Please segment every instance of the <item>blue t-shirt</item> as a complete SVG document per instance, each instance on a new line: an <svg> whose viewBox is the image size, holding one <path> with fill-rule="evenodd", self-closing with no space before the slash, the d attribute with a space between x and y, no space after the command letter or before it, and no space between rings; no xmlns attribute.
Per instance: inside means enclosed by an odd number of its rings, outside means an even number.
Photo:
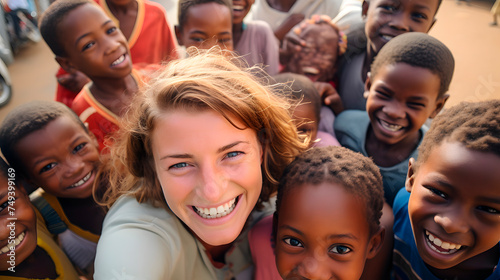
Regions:
<svg viewBox="0 0 500 280"><path fill-rule="evenodd" d="M368 130L370 125L370 121L367 111L352 110L348 110L343 112L336 117L334 125L336 138L341 145L370 158L366 150L366 141ZM384 193L385 201L390 205L392 205L394 198L399 190L404 187L408 168L408 163L410 158L414 158L417 159L418 153L416 148L409 157L404 159L394 166L386 167L379 167L383 179ZM420 130L421 137L419 141L419 145L427 129L424 125Z"/></svg>
<svg viewBox="0 0 500 280"><path fill-rule="evenodd" d="M394 232L393 275L393 279L410 280L416 279L427 280L441 280L430 272L426 265L420 256L417 249L409 217L408 208L408 203L410 195L405 189L401 189L394 200L393 209L395 219L393 228ZM484 280L500 280L500 261L493 273L487 278Z"/></svg>

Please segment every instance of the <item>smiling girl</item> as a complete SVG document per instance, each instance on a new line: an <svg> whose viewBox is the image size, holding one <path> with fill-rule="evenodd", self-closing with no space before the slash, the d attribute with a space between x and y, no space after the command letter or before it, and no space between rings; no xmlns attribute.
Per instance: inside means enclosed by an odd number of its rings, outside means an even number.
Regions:
<svg viewBox="0 0 500 280"><path fill-rule="evenodd" d="M111 187L105 195L107 205L112 205L103 225L103 234L99 243L96 262L96 279L111 279L116 273L142 279L222 279L245 275L250 277L251 259L246 235L249 228L263 216L272 212L269 200L276 187L276 180L283 169L306 146L299 139L284 102L273 95L268 88L261 85L251 73L255 68L243 70L233 64L231 59L213 50L199 54L192 53L188 58L171 63L134 103L121 130L121 134L111 152L113 161L107 163L107 171L111 176Z"/></svg>

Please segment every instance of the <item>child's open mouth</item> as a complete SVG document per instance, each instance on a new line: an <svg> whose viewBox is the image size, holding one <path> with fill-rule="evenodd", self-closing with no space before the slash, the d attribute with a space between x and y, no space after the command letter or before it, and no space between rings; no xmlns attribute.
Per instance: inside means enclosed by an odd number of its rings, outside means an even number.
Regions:
<svg viewBox="0 0 500 280"><path fill-rule="evenodd" d="M87 182L90 178L92 174L92 171L90 172L80 180L74 184L68 187L68 189L75 188L80 186Z"/></svg>
<svg viewBox="0 0 500 280"><path fill-rule="evenodd" d="M237 198L234 198L228 202L215 208L215 207L208 208L204 208L193 206L192 206L196 213L203 218L208 219L212 219L224 217L232 212L237 204L239 199L239 197L235 197Z"/></svg>
<svg viewBox="0 0 500 280"><path fill-rule="evenodd" d="M404 128L404 127L400 125L392 124L383 120L379 119L379 123L380 123L382 127L390 131L395 132L400 130Z"/></svg>
<svg viewBox="0 0 500 280"><path fill-rule="evenodd" d="M5 246L4 247L0 249L0 253L3 254L8 252L11 251L11 247L15 247L14 248L20 244L24 239L25 235L25 232L23 232L17 236L14 241L14 243L10 243ZM9 242L11 242L10 240Z"/></svg>
<svg viewBox="0 0 500 280"><path fill-rule="evenodd" d="M125 55L123 55L121 56L111 64L111 66L115 66L121 63L125 60Z"/></svg>
<svg viewBox="0 0 500 280"><path fill-rule="evenodd" d="M452 254L456 252L462 248L462 245L453 243L445 242L438 238L433 235L426 230L425 233L426 237L426 241L429 247L433 250L441 254Z"/></svg>

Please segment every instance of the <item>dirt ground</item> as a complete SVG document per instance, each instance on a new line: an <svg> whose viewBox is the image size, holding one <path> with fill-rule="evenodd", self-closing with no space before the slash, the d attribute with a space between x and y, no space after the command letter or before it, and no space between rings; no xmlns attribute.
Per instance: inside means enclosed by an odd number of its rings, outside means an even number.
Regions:
<svg viewBox="0 0 500 280"><path fill-rule="evenodd" d="M450 89L450 98L446 106L455 104L463 100L474 101L492 99L500 99L500 27L489 27L492 17L489 11L494 0L470 0L469 5L461 1L459 5L453 0L444 0L437 16L437 22L429 33L444 42L453 52L456 62L455 74ZM10 104L0 109L0 122L12 108L30 100L50 100L54 99L56 81L54 76L58 68L52 54L44 42L40 42L21 51L16 57L14 63L9 66L9 71L12 79L14 94ZM169 16L175 16L175 0L158 0L166 6ZM169 21L176 22L175 18Z"/></svg>

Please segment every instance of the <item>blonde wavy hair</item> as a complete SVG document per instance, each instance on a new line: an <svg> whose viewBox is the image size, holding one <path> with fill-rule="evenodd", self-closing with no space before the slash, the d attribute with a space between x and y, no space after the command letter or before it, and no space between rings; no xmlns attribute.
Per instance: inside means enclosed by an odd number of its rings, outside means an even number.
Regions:
<svg viewBox="0 0 500 280"><path fill-rule="evenodd" d="M255 130L259 141L263 149L263 161L261 169L263 173L263 187L257 206L258 207L276 191L279 178L284 169L307 145L299 136L288 112L290 101L273 94L274 85L269 85L270 78L258 67L247 68L242 65L241 60L231 53L214 48L207 51L190 48L188 58L173 61L159 71L156 77L152 79L136 97L122 122L120 129L114 138L109 157L104 161L96 182L109 180L108 187L95 198L102 204L109 207L122 195L133 195L140 203L148 201L158 207L162 206L168 208L156 173L151 144L151 136L157 120L165 112L178 109L193 110L214 110L222 115L234 126L239 129L249 128ZM232 122L231 117L236 118L246 126L238 127Z"/></svg>

